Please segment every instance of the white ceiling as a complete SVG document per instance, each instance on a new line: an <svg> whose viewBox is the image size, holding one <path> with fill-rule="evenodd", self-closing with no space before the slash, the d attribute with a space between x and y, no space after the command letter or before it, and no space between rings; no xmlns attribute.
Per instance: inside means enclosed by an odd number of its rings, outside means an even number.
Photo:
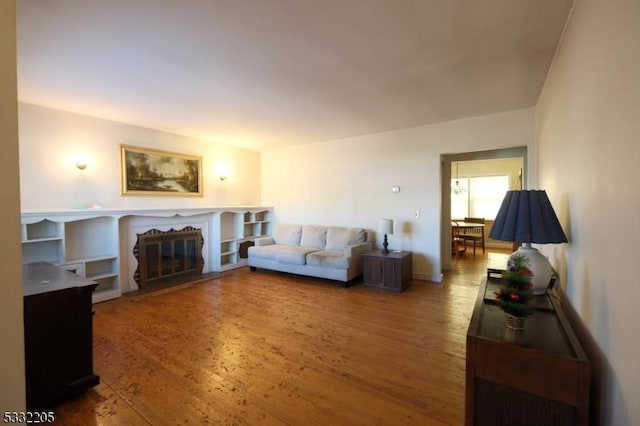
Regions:
<svg viewBox="0 0 640 426"><path fill-rule="evenodd" d="M17 0L18 94L21 101L254 149L262 149L277 145L316 142L392 130L532 106L536 102L573 0Z"/></svg>

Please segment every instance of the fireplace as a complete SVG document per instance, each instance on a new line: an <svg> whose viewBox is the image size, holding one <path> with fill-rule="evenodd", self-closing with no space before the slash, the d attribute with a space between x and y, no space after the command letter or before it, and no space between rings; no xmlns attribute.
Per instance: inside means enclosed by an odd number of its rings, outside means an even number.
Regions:
<svg viewBox="0 0 640 426"><path fill-rule="evenodd" d="M134 274L134 280L141 288L148 283L184 275L198 275L202 273L204 265L202 250L204 242L201 230L192 226L188 226L179 230L171 229L167 231L153 229L141 234L137 234L137 241L133 250L133 255L137 260L138 266Z"/></svg>

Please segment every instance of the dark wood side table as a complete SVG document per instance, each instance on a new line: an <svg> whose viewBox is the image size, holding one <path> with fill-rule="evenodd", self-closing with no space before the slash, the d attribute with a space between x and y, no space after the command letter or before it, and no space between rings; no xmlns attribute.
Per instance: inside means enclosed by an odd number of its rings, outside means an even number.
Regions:
<svg viewBox="0 0 640 426"><path fill-rule="evenodd" d="M412 253L409 251L396 251L386 254L379 251L372 252L363 254L363 277L365 285L395 291L402 291L407 288L410 284L412 273Z"/></svg>
<svg viewBox="0 0 640 426"><path fill-rule="evenodd" d="M23 265L25 357L27 407L30 411L50 409L57 403L65 399L76 396L89 388L99 383L99 377L93 373L92 293L97 286L96 282L76 275L62 268L43 262Z"/></svg>
<svg viewBox="0 0 640 426"><path fill-rule="evenodd" d="M590 370L588 359L563 313L559 302L549 293L536 297L534 312L528 319L524 331L513 331L506 327L504 313L492 292L499 287L501 278L493 270L482 282L467 334L466 373L466 425L485 426L513 425L526 426L565 425L588 425Z"/></svg>

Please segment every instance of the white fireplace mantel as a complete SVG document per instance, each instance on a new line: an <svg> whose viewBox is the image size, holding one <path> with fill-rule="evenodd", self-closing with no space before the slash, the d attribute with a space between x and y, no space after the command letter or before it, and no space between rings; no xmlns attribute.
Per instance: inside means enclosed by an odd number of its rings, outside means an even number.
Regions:
<svg viewBox="0 0 640 426"><path fill-rule="evenodd" d="M203 256L205 260L204 272L215 272L246 265L246 260L240 257L239 248L240 243L271 234L271 223L272 207L256 206L238 206L234 207L165 208L107 208L23 210L21 222L23 263L44 261L59 265L98 282L98 287L94 295L94 302L115 298L124 293L139 289L133 277L138 262L131 252L139 234L155 228L162 230L192 226L201 230L204 239Z"/></svg>
<svg viewBox="0 0 640 426"><path fill-rule="evenodd" d="M179 216L190 216L202 214L212 214L224 212L242 212L268 209L272 211L272 207L256 206L233 206L229 207L167 208L133 207L123 208L97 208L75 209L25 209L21 212L23 224L27 220L32 223L47 219L54 221L68 221L105 216L112 217L139 216L164 217Z"/></svg>

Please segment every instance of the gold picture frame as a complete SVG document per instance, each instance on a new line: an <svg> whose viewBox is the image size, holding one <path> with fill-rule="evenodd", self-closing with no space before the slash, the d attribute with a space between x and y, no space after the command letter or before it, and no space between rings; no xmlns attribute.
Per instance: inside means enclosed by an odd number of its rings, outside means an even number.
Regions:
<svg viewBox="0 0 640 426"><path fill-rule="evenodd" d="M132 195L191 196L198 197L203 195L202 174L202 157L129 145L121 144L121 195Z"/></svg>

